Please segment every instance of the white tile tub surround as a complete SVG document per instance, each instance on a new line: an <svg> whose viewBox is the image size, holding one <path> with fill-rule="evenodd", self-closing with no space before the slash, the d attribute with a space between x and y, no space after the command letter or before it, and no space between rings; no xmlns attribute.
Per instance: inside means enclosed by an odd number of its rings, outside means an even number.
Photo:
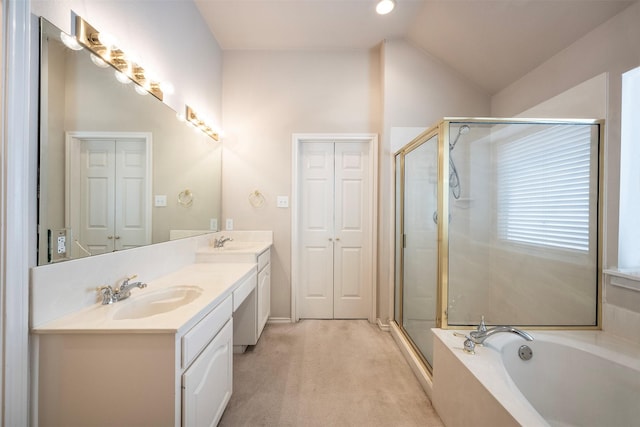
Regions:
<svg viewBox="0 0 640 427"><path fill-rule="evenodd" d="M450 330L434 329L435 338L434 406L445 424L451 427L467 425L471 419L474 425L526 426L605 425L632 425L640 413L636 403L640 374L640 346L602 331L543 331L529 330L535 340L528 343L513 334L499 334L489 339L483 347L477 346L475 356L462 350L464 338ZM517 357L517 348L525 343L533 349L534 358L524 363ZM563 401L562 396L571 396L571 400Z"/></svg>
<svg viewBox="0 0 640 427"><path fill-rule="evenodd" d="M621 271L616 269L608 269L604 271L604 289L602 311L602 328L606 332L631 341L636 344L640 345L640 272Z"/></svg>
<svg viewBox="0 0 640 427"><path fill-rule="evenodd" d="M640 345L640 313L622 308L611 304L603 303L603 330L607 332L633 342L634 343Z"/></svg>

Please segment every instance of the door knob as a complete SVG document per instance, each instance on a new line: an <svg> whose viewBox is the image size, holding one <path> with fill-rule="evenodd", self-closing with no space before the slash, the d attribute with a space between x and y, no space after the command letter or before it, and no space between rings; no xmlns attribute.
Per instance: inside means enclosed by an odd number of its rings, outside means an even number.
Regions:
<svg viewBox="0 0 640 427"><path fill-rule="evenodd" d="M334 240L339 241L340 241L340 238L337 238Z"/></svg>
<svg viewBox="0 0 640 427"><path fill-rule="evenodd" d="M120 239L120 236L115 236L116 241L118 239Z"/></svg>
<svg viewBox="0 0 640 427"><path fill-rule="evenodd" d="M331 238L328 239L330 242L334 240Z"/></svg>
<svg viewBox="0 0 640 427"><path fill-rule="evenodd" d="M113 239L113 236L109 236L107 237L109 240Z"/></svg>

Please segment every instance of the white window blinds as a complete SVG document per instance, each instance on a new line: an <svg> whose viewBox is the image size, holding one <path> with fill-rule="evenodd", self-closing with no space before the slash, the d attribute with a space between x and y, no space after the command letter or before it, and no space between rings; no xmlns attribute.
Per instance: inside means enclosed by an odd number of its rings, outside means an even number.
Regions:
<svg viewBox="0 0 640 427"><path fill-rule="evenodd" d="M498 170L497 182L498 194L498 234L501 239L513 242L582 251L589 251L589 235L590 153L591 127L583 125L556 125L499 145L497 150Z"/></svg>

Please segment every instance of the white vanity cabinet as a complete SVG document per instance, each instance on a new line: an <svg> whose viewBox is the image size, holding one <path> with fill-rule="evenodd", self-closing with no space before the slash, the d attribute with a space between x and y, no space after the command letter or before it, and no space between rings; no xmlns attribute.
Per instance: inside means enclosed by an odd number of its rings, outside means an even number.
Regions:
<svg viewBox="0 0 640 427"><path fill-rule="evenodd" d="M232 360L233 350L232 339L233 335L232 320L229 320L226 324L191 366L182 374L182 397L183 401L182 410L183 426L212 426L218 423L232 394Z"/></svg>
<svg viewBox="0 0 640 427"><path fill-rule="evenodd" d="M196 262L203 263L242 262L251 262L257 264L257 281L255 291L247 297L241 305L234 303L234 328L233 339L236 352L243 352L248 345L256 345L270 315L271 278L270 248L271 244L261 243L256 243L254 247L242 245L242 249L226 248L221 249L205 248L196 253Z"/></svg>
<svg viewBox="0 0 640 427"><path fill-rule="evenodd" d="M270 252L269 248L258 256L258 278L257 289L258 293L257 304L257 335L260 336L270 315L270 306L271 284L270 279L271 275Z"/></svg>
<svg viewBox="0 0 640 427"><path fill-rule="evenodd" d="M242 274L236 281L206 295L217 295L214 300L190 314L185 309L182 318L178 314L139 321L127 320L125 324L105 318L97 319L98 313L106 313L127 302L118 302L110 306L98 306L73 317L34 331L34 346L37 356L37 412L34 417L34 426L179 426L188 427L213 426L218 423L232 394L233 323L234 308L241 307L250 295L255 295L257 268L254 264L235 265ZM193 269L206 277L207 266L197 266ZM220 282L212 280L213 287Z"/></svg>

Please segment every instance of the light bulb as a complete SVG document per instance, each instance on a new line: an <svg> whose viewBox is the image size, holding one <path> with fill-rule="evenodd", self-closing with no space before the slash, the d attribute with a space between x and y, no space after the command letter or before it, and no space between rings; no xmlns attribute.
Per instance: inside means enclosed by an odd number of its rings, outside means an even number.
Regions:
<svg viewBox="0 0 640 427"><path fill-rule="evenodd" d="M80 45L76 38L76 37L69 35L61 31L60 35L61 41L70 49L78 51L83 49L83 46Z"/></svg>
<svg viewBox="0 0 640 427"><path fill-rule="evenodd" d="M376 12L381 15L384 15L390 13L395 7L395 0L380 0L377 5L376 8Z"/></svg>
<svg viewBox="0 0 640 427"><path fill-rule="evenodd" d="M101 58L98 56L94 54L91 54L90 57L92 62L97 66L101 68L105 68L109 66L109 64Z"/></svg>
<svg viewBox="0 0 640 427"><path fill-rule="evenodd" d="M172 83L170 82L161 82L160 84L160 88L162 91L164 93L169 95L174 93L175 91L175 89Z"/></svg>
<svg viewBox="0 0 640 427"><path fill-rule="evenodd" d="M104 32L100 32L98 36L98 38L101 44L109 49L113 49L117 44L117 40L114 36L109 33Z"/></svg>
<svg viewBox="0 0 640 427"><path fill-rule="evenodd" d="M127 75L120 71L116 70L115 72L115 76L118 81L123 84L127 84L131 83L131 80Z"/></svg>
<svg viewBox="0 0 640 427"><path fill-rule="evenodd" d="M136 84L135 86L135 90L139 95L143 95L143 96L148 94L148 92L145 88L141 86Z"/></svg>

